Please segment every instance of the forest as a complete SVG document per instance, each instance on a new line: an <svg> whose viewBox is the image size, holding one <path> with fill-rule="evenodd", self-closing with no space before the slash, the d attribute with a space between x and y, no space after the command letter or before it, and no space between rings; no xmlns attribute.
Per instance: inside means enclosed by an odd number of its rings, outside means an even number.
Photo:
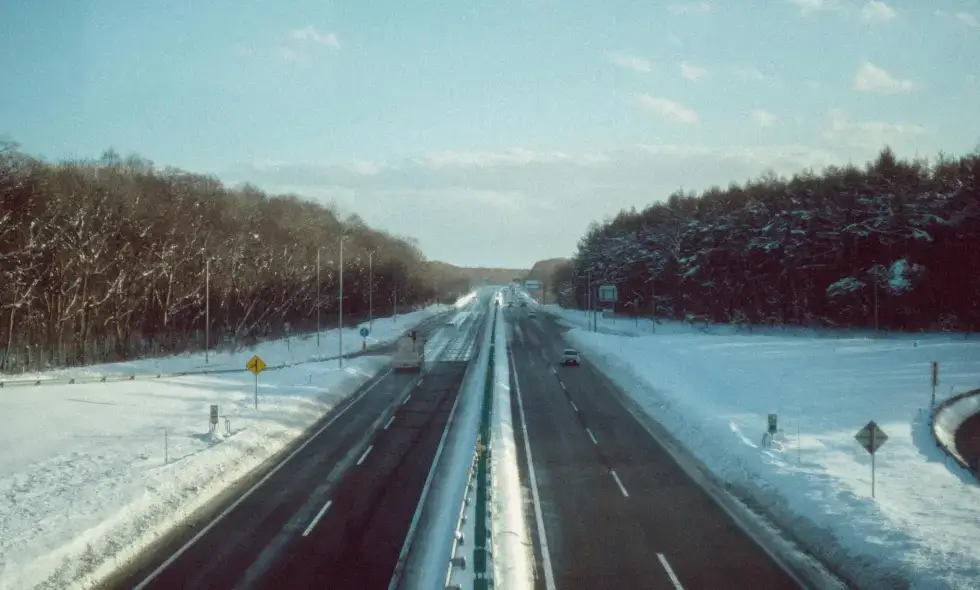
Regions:
<svg viewBox="0 0 980 590"><path fill-rule="evenodd" d="M624 211L602 223L593 222L580 240L575 255L552 274L551 288L561 304L585 308L590 290L595 298L599 284L618 286L618 302L602 305L620 312L690 321L744 324L784 324L917 331L976 331L980 326L980 150L955 159L941 154L932 162L901 160L887 147L862 169L855 166L830 167L819 173L808 170L783 179L770 172L743 185L710 188L699 195L680 191L639 211Z"/></svg>
<svg viewBox="0 0 980 590"><path fill-rule="evenodd" d="M22 153L15 143L0 142L0 372L14 372L127 359L147 355L202 350L207 336L211 348L236 348L285 334L315 331L319 309L321 329L335 328L338 322L341 240L343 244L344 324L366 320L371 304L375 315L389 315L466 291L468 281L431 266L414 241L370 228L355 215L342 218L335 209L290 195L270 195L250 185L229 189L214 177L171 168L157 169L151 162L134 155L123 158L110 149L100 159L49 163Z"/></svg>

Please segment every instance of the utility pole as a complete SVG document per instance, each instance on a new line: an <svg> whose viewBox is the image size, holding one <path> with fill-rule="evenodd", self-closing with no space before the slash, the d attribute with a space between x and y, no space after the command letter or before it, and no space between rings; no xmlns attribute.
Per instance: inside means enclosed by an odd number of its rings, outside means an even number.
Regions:
<svg viewBox="0 0 980 590"><path fill-rule="evenodd" d="M878 282L878 277L875 273L874 280L874 316L875 336L877 337L879 329L879 317Z"/></svg>
<svg viewBox="0 0 980 590"><path fill-rule="evenodd" d="M592 303L591 280L591 271L587 271L587 315L589 322L589 331L592 331L592 324L593 320L592 313Z"/></svg>
<svg viewBox="0 0 980 590"><path fill-rule="evenodd" d="M316 309L316 339L317 347L319 350L320 342L320 282L321 284L320 275L320 249L318 246L317 251L317 274L316 297L315 303Z"/></svg>
<svg viewBox="0 0 980 590"><path fill-rule="evenodd" d="M369 329L373 327L373 253L369 252Z"/></svg>
<svg viewBox="0 0 980 590"><path fill-rule="evenodd" d="M340 245L340 267L339 290L340 299L339 308L339 348L338 367L342 368L343 364L343 285L344 269L343 244L344 236L341 234Z"/></svg>
<svg viewBox="0 0 980 590"><path fill-rule="evenodd" d="M654 276L651 279L651 304L652 326L652 332L655 333L656 331L656 314L655 291L655 285Z"/></svg>
<svg viewBox="0 0 980 590"><path fill-rule="evenodd" d="M209 329L210 324L209 317L209 305L210 301L209 290L209 259L206 259L206 327L205 325L206 337L205 348L206 364L209 364L209 344L210 346Z"/></svg>

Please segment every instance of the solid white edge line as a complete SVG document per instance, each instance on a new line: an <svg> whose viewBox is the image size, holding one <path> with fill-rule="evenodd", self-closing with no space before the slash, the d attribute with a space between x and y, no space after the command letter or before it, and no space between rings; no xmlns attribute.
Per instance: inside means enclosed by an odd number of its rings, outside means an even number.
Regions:
<svg viewBox="0 0 980 590"><path fill-rule="evenodd" d="M132 590L142 590L214 527L218 523L234 510L256 490L272 477L275 473L300 452L344 414L393 371L389 368L384 374L368 387L355 399L333 417L322 427L312 435L250 488L230 506L213 519L188 541L162 563L141 582Z"/></svg>
<svg viewBox="0 0 980 590"><path fill-rule="evenodd" d="M577 406L574 402L570 400L569 402L571 405L574 411L578 414L579 410Z"/></svg>
<svg viewBox="0 0 980 590"><path fill-rule="evenodd" d="M368 446L368 447L358 460L356 464L358 466L362 465L362 464L368 456L373 449L373 444Z"/></svg>
<svg viewBox="0 0 980 590"><path fill-rule="evenodd" d="M675 573L672 569L665 556L661 553L657 553L658 558L668 575L676 590L683 590L683 587L680 582Z"/></svg>
<svg viewBox="0 0 980 590"><path fill-rule="evenodd" d="M612 475L620 489L625 498L630 496L627 491L615 470L610 470Z"/></svg>
<svg viewBox="0 0 980 590"><path fill-rule="evenodd" d="M549 548L543 518L536 476L528 433L519 380L512 352L508 346L508 355L514 380L522 429L526 459L531 487L532 496L537 530L541 548L546 590L556 590Z"/></svg>
<svg viewBox="0 0 980 590"><path fill-rule="evenodd" d="M313 529L323 516L332 504L332 500L328 500L322 508L316 515L306 529L302 534L303 537L307 537L311 533Z"/></svg>
<svg viewBox="0 0 980 590"><path fill-rule="evenodd" d="M392 415L389 419L384 426L383 430L387 430L389 427L394 421L396 416Z"/></svg>
<svg viewBox="0 0 980 590"><path fill-rule="evenodd" d="M590 429L586 427L585 429L587 433L593 444L598 445L597 439L596 438L593 433Z"/></svg>

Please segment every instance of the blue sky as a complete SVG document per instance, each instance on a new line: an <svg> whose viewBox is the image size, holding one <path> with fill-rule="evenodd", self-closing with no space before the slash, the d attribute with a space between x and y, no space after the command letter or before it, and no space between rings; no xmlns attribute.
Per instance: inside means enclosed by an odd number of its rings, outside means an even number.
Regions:
<svg viewBox="0 0 980 590"><path fill-rule="evenodd" d="M157 163L213 174L230 183L249 181L273 192L289 191L335 205L393 233L415 237L428 257L464 265L527 266L538 259L571 254L588 222L661 199L679 187L696 190L743 180L771 168L780 173L870 158L886 142L903 155L970 152L980 141L980 0L888 1L838 0L704 1L700 2L509 0L403 2L83 0L6 2L0 22L0 65L6 82L0 96L0 132L43 158L96 157L107 148L137 153Z"/></svg>

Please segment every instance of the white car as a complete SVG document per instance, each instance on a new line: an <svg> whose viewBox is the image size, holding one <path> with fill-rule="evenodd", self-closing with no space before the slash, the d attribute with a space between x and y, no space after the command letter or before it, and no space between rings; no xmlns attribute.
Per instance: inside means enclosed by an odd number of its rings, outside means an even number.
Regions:
<svg viewBox="0 0 980 590"><path fill-rule="evenodd" d="M578 366L580 365L581 360L579 352L574 349L565 349L562 355L561 364L565 366L569 365Z"/></svg>

